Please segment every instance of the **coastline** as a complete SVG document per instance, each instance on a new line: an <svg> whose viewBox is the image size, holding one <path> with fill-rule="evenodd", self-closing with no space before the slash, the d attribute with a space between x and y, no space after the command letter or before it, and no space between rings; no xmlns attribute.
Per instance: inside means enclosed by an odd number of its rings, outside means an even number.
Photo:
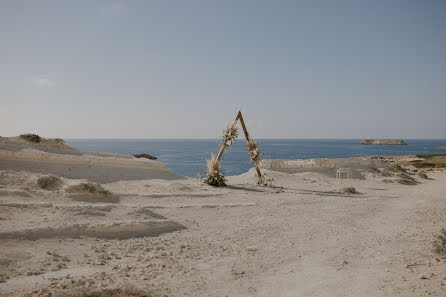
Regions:
<svg viewBox="0 0 446 297"><path fill-rule="evenodd" d="M359 139L332 139L328 140L320 139L258 139L259 144L262 151L262 159L301 159L324 158L343 158L379 155L413 155L418 154L441 153L445 151L433 149L439 146L446 145L446 140L407 139L408 146L373 146L361 145ZM215 139L172 139L168 140L152 139L140 139L136 140L120 139L115 140L111 139L104 140L96 139L85 139L81 141L67 140L67 143L80 149L94 151L116 152L128 154L141 153L149 153L155 156L173 172L180 175L196 178L198 173L206 170L205 159L209 158L212 152L217 153L219 140ZM227 175L239 175L249 170L252 166L246 153L246 145L244 141L236 141L227 153L223 154L222 165Z"/></svg>

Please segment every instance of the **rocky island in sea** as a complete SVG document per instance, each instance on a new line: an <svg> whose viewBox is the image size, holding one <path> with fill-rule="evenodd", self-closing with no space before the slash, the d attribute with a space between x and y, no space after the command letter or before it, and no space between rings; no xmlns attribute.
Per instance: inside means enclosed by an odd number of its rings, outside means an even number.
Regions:
<svg viewBox="0 0 446 297"><path fill-rule="evenodd" d="M361 144L372 145L407 145L407 144L404 140L400 139L368 139L361 141Z"/></svg>

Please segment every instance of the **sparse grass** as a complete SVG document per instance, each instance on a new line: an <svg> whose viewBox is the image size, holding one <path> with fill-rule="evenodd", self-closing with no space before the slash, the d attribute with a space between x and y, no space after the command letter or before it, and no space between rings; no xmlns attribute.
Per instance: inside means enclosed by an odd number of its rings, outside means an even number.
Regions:
<svg viewBox="0 0 446 297"><path fill-rule="evenodd" d="M62 139L60 138L56 138L53 140L59 143L63 144L66 142Z"/></svg>
<svg viewBox="0 0 446 297"><path fill-rule="evenodd" d="M122 288L118 288L114 289L94 290L83 290L79 292L64 295L64 296L69 297L154 297L155 295L139 290L131 288L127 288L121 289Z"/></svg>
<svg viewBox="0 0 446 297"><path fill-rule="evenodd" d="M412 179L400 178L395 181L397 182L404 185L414 185L417 183Z"/></svg>
<svg viewBox="0 0 446 297"><path fill-rule="evenodd" d="M26 134L21 134L19 137L30 142L37 143L39 143L42 139L39 135L35 134L28 133Z"/></svg>
<svg viewBox="0 0 446 297"><path fill-rule="evenodd" d="M103 189L101 185L93 183L82 183L78 185L67 186L69 187L65 188L65 192L69 193L82 194L86 194L90 196L105 197L109 197L113 194L110 191Z"/></svg>
<svg viewBox="0 0 446 297"><path fill-rule="evenodd" d="M343 188L339 191L346 194L356 194L359 192L353 187L346 187L344 188Z"/></svg>
<svg viewBox="0 0 446 297"><path fill-rule="evenodd" d="M43 176L38 178L37 183L38 186L43 189L47 189L50 188L60 181L60 180L58 177L49 175L50 176Z"/></svg>
<svg viewBox="0 0 446 297"><path fill-rule="evenodd" d="M383 179L382 182L387 184L388 183L393 183L394 181L390 179Z"/></svg>
<svg viewBox="0 0 446 297"><path fill-rule="evenodd" d="M434 251L441 254L446 254L446 229L442 228L442 229L439 235L435 236L434 242L432 243L434 248Z"/></svg>
<svg viewBox="0 0 446 297"><path fill-rule="evenodd" d="M425 173L420 171L421 172L417 172L417 174L420 178L424 179L428 179L428 177Z"/></svg>
<svg viewBox="0 0 446 297"><path fill-rule="evenodd" d="M446 156L446 153L440 153L436 154L432 154L420 155L416 155L417 159L418 158L428 159L434 157Z"/></svg>

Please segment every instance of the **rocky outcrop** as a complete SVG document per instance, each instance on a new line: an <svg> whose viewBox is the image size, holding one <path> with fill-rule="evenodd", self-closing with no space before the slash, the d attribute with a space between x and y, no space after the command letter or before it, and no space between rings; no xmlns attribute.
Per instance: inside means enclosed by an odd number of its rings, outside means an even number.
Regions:
<svg viewBox="0 0 446 297"><path fill-rule="evenodd" d="M403 141L405 140L397 139L367 139L362 141L361 140L361 144L372 145L406 145L408 144Z"/></svg>
<svg viewBox="0 0 446 297"><path fill-rule="evenodd" d="M143 153L145 154L134 154L133 156L136 158L145 158L153 160L156 160L157 158L157 157L147 154Z"/></svg>

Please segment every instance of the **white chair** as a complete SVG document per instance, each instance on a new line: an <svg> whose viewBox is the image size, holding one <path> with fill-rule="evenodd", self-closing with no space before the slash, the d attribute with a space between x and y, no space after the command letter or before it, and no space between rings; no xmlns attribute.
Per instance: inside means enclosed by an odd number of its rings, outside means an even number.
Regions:
<svg viewBox="0 0 446 297"><path fill-rule="evenodd" d="M336 178L339 179L337 178L341 179L343 174L345 175L347 179L351 179L352 175L352 172L350 168L338 168L338 170L336 172Z"/></svg>

